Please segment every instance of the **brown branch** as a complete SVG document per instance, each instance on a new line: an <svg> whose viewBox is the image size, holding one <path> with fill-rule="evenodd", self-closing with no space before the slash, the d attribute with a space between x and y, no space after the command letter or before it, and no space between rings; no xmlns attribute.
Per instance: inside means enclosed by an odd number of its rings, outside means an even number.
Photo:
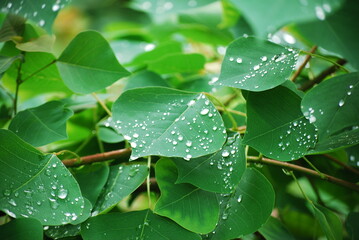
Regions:
<svg viewBox="0 0 359 240"><path fill-rule="evenodd" d="M351 189L357 192L359 192L359 185L340 179L326 174L323 174L322 173L323 177L317 172L311 169L310 169L293 164L286 162L279 161L267 158L263 158L259 159L258 157L254 156L247 156L247 158L249 162L260 163L268 165L272 165L277 166L288 169L293 170L304 173L311 176L317 177L322 179Z"/></svg>
<svg viewBox="0 0 359 240"><path fill-rule="evenodd" d="M131 148L125 148L127 149L123 149L106 152L82 157L79 159L75 158L63 160L63 164L67 167L71 167L80 165L91 164L91 163L105 161L114 159L122 157L129 157L131 152Z"/></svg>
<svg viewBox="0 0 359 240"><path fill-rule="evenodd" d="M348 165L344 163L332 156L328 154L324 154L322 155L331 160L337 164L341 166L349 171L350 171L356 174L357 175L359 175L359 171L352 167L351 167Z"/></svg>
<svg viewBox="0 0 359 240"><path fill-rule="evenodd" d="M312 56L310 55L306 55L306 56L303 62L299 67L295 73L293 75L290 80L294 82L295 82L296 78L298 77L305 67L310 60ZM315 53L316 49L317 51L318 46L313 46L310 51L310 53Z"/></svg>
<svg viewBox="0 0 359 240"><path fill-rule="evenodd" d="M299 90L305 91L311 88L316 84L318 84L322 81L328 76L335 72L339 67L335 65L332 66L325 70L321 73L315 78L312 80L307 82L300 87ZM347 63L348 62L344 59L340 59L336 62L340 65L343 65Z"/></svg>

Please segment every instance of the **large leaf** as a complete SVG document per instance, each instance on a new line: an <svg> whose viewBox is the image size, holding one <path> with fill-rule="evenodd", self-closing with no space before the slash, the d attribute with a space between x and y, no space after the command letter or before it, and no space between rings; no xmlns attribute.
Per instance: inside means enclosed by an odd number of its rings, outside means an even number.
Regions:
<svg viewBox="0 0 359 240"><path fill-rule="evenodd" d="M227 142L220 151L213 154L194 159L190 161L184 161L175 157L174 161L178 169L178 178L176 183L189 183L207 191L222 193L230 193L238 184L246 168L245 146L241 144L241 139L239 134L232 134L228 138Z"/></svg>
<svg viewBox="0 0 359 240"><path fill-rule="evenodd" d="M181 184L175 184L177 177L177 170L175 164L169 159L164 158L156 163L156 179L161 192L161 196L156 204L154 212L160 215L165 216L173 220L183 227L191 231L199 233L207 233L214 229L218 221L219 207L218 200L216 194L204 191L199 188L192 185L183 183Z"/></svg>
<svg viewBox="0 0 359 240"><path fill-rule="evenodd" d="M348 145L352 145L359 142L358 128L359 124L359 104L359 73L351 73L331 78L323 82L314 88L305 95L301 103L303 113L318 129L318 145L314 148L313 152L325 151ZM318 97L326 95L326 101L324 101ZM352 137L347 137L348 135Z"/></svg>
<svg viewBox="0 0 359 240"><path fill-rule="evenodd" d="M219 78L215 83L217 85L229 86L252 91L261 91L273 88L285 82L290 76L296 63L298 55L298 51L293 49L284 47L271 42L250 37L243 37L234 41L228 46L222 65L221 72Z"/></svg>
<svg viewBox="0 0 359 240"><path fill-rule="evenodd" d="M131 159L136 159L143 156L154 155L180 157L188 159L213 153L221 148L226 138L226 134L222 120L219 114L211 102L202 94L191 93L165 88L153 87L129 90L122 94L116 101L113 106L113 120L118 123L120 132L131 142L132 152Z"/></svg>
<svg viewBox="0 0 359 240"><path fill-rule="evenodd" d="M54 155L45 155L23 141L10 131L6 130L0 130L0 173L2 180L0 184L0 190L1 194L0 201L0 209L13 217L29 217L37 219L44 225L58 225L75 221L82 212L84 205L84 201L79 186L71 174L58 158Z"/></svg>
<svg viewBox="0 0 359 240"><path fill-rule="evenodd" d="M47 31L51 32L52 25L54 20L57 15L58 11L66 5L70 0L47 0L27 1L7 0L3 0L0 4L0 8L5 12L19 15L32 20L32 21L37 23L39 26L44 27Z"/></svg>
<svg viewBox="0 0 359 240"><path fill-rule="evenodd" d="M0 226L0 235L2 239L11 240L42 240L43 238L43 228L40 222L35 219L14 219L8 223Z"/></svg>
<svg viewBox="0 0 359 240"><path fill-rule="evenodd" d="M108 239L137 239L176 240L190 239L197 240L201 239L199 235L188 231L182 228L172 221L154 214L149 210L142 211L137 211L125 213L112 213L104 215L101 215L91 218L86 222L82 224L82 229L81 233L84 240L96 240L105 238Z"/></svg>
<svg viewBox="0 0 359 240"><path fill-rule="evenodd" d="M274 190L269 182L257 169L247 168L239 184L233 193L224 195L223 193L220 198L221 208L220 219L217 226L212 233L208 235L206 239L219 240L236 238L245 235L252 233L259 229L267 220L271 213L274 206Z"/></svg>
<svg viewBox="0 0 359 240"><path fill-rule="evenodd" d="M38 107L26 109L26 110L19 112L11 122L9 129L15 133L21 138L25 141L35 146L41 146L59 140L67 138L66 127L66 121L73 115L73 111L68 108L66 108L63 102L56 101L52 101L42 105Z"/></svg>
<svg viewBox="0 0 359 240"><path fill-rule="evenodd" d="M75 37L63 52L56 63L59 69L60 74L66 85L74 92L86 94L100 90L112 84L121 78L129 75L129 72L120 65L115 56L109 44L98 32L92 31L87 31L79 34Z"/></svg>
<svg viewBox="0 0 359 240"><path fill-rule="evenodd" d="M248 123L246 132L243 143L248 145L267 156L282 161L288 161L300 158L307 153L308 150L316 144L316 132L315 128L303 115L300 109L300 97L289 89L281 86L276 87L278 88L262 92L249 92L247 98L247 111Z"/></svg>
<svg viewBox="0 0 359 240"><path fill-rule="evenodd" d="M148 169L146 165L134 164L132 165L114 165L110 167L110 171L108 179L106 185L105 185L101 194L98 198L98 200L93 210L93 215L104 212L108 210L117 204L117 203L137 189L144 181L148 173Z"/></svg>
<svg viewBox="0 0 359 240"><path fill-rule="evenodd" d="M312 206L315 218L318 220L319 224L326 236L328 240L339 240L343 239L343 233L342 224L338 216L334 213L328 209L319 205Z"/></svg>
<svg viewBox="0 0 359 240"><path fill-rule="evenodd" d="M265 238L267 240L275 240L280 239L293 240L295 239L291 233L287 230L281 221L276 218L272 217L269 217L269 218L265 224L258 230Z"/></svg>
<svg viewBox="0 0 359 240"><path fill-rule="evenodd" d="M273 33L281 27L292 22L301 22L313 19L318 19L322 20L332 11L340 6L341 0L309 0L293 1L273 0L269 1L265 0L247 0L239 1L231 0L233 4L237 7L246 18L258 36L265 37L269 33Z"/></svg>

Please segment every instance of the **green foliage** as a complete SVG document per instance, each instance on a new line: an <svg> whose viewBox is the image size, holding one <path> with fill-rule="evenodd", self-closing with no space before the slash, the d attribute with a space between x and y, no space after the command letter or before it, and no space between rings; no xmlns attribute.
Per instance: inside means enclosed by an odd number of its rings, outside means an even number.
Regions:
<svg viewBox="0 0 359 240"><path fill-rule="evenodd" d="M352 0L273 1L259 0L191 0L175 1L145 0L111 1L53 0L25 1L5 0L0 3L0 215L0 239L80 239L89 240L112 239L209 239L213 240L248 239L358 239L358 228L359 107L358 40L357 2Z"/></svg>

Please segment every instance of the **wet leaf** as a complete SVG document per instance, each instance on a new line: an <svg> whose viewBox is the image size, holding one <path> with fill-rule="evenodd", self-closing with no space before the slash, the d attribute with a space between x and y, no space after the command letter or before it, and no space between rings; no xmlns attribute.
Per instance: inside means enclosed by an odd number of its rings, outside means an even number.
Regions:
<svg viewBox="0 0 359 240"><path fill-rule="evenodd" d="M215 193L207 192L190 184L183 183L179 184L175 184L177 176L177 170L175 164L169 159L164 158L157 162L156 167L156 177L161 193L160 197L156 204L154 211L155 213L169 218L173 220L181 226L191 231L198 233L207 233L214 229L218 221L219 207L217 197Z"/></svg>
<svg viewBox="0 0 359 240"><path fill-rule="evenodd" d="M8 223L0 226L0 235L3 239L10 240L42 240L43 238L43 228L41 224L38 220L34 219L14 219Z"/></svg>
<svg viewBox="0 0 359 240"><path fill-rule="evenodd" d="M262 92L249 92L247 98L247 129L242 143L247 144L268 157L283 161L289 161L297 159L305 155L310 148L314 147L316 140L316 131L314 125L311 124L309 120L304 117L300 109L300 97L289 89L281 86L274 88L274 89Z"/></svg>
<svg viewBox="0 0 359 240"><path fill-rule="evenodd" d="M188 231L182 228L172 221L166 218L154 214L149 210L145 210L141 211L136 211L125 213L112 213L104 215L101 215L91 218L86 222L82 224L82 229L81 234L84 240L96 240L105 238L104 236L109 239L137 239L176 240L190 239L197 240L201 239L199 235Z"/></svg>
<svg viewBox="0 0 359 240"><path fill-rule="evenodd" d="M125 139L130 141L132 149L131 159L133 160L144 156L152 155L180 157L188 159L209 154L219 150L222 146L226 138L226 134L222 120L218 112L210 101L202 94L179 91L173 89L154 87L143 88L129 90L122 94L116 101L113 106L113 118L119 127L119 131L123 134Z"/></svg>
<svg viewBox="0 0 359 240"><path fill-rule="evenodd" d="M238 88L253 91L261 91L273 88L285 82L290 76L296 63L298 55L298 51L293 49L284 47L271 42L250 37L243 37L235 40L228 46L222 65L221 72L218 81L215 82L215 85L226 86Z"/></svg>
<svg viewBox="0 0 359 240"><path fill-rule="evenodd" d="M178 169L178 178L176 183L189 183L202 189L208 191L222 193L228 193L232 192L238 184L246 168L245 146L241 144L241 139L239 134L230 134L226 143L221 150L213 154L186 161L177 158L173 159Z"/></svg>
<svg viewBox="0 0 359 240"><path fill-rule="evenodd" d="M231 239L246 235L254 232L257 230L266 222L270 215L274 206L274 190L269 182L257 169L247 168L239 184L233 193L229 194L222 194L219 199L221 208L220 219L217 226L212 233L208 235L205 239L217 240L227 239Z"/></svg>
<svg viewBox="0 0 359 240"><path fill-rule="evenodd" d="M40 152L19 138L13 132L6 130L0 130L0 175L3 180L0 184L0 202L1 210L15 218L20 217L29 217L37 219L44 225L57 225L74 222L83 211L84 201L78 184L71 174L58 158L54 155L44 155Z"/></svg>
<svg viewBox="0 0 359 240"><path fill-rule="evenodd" d="M117 203L137 189L144 181L148 174L148 169L146 165L134 164L132 165L115 165L110 167L110 171L109 176L107 182L102 191L93 210L93 215L98 215L96 214L102 213L114 207Z"/></svg>
<svg viewBox="0 0 359 240"><path fill-rule="evenodd" d="M123 68L117 60L108 42L98 32L92 31L87 31L79 34L74 38L63 52L56 63L62 78L67 86L74 92L85 94L97 91L109 86L118 80L130 74L127 70Z"/></svg>
<svg viewBox="0 0 359 240"><path fill-rule="evenodd" d="M66 127L66 121L73 115L73 111L68 108L66 108L64 103L57 101L52 101L44 104L38 107L32 108L27 109L18 113L13 119L10 124L9 129L15 133L21 138L25 141L35 146L42 146L55 141L67 138Z"/></svg>
<svg viewBox="0 0 359 240"><path fill-rule="evenodd" d="M359 142L359 119L355 113L359 113L359 105L357 104L359 101L359 73L351 73L331 78L323 82L308 92L304 97L302 101L302 110L304 114L318 129L318 143L312 152L318 152L329 151L337 148L355 144ZM326 101L323 101L317 97L326 95Z"/></svg>

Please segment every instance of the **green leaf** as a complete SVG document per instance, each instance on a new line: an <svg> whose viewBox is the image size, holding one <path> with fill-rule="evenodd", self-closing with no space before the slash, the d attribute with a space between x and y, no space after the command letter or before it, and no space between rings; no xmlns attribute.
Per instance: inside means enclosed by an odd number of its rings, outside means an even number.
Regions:
<svg viewBox="0 0 359 240"><path fill-rule="evenodd" d="M0 130L0 176L3 179L0 184L0 208L6 213L13 217L30 217L38 220L45 225L58 225L73 222L83 212L84 202L79 186L71 174L58 158L54 155L45 155L23 141L10 131L6 130Z"/></svg>
<svg viewBox="0 0 359 240"><path fill-rule="evenodd" d="M221 150L213 154L194 159L190 161L185 161L182 159L173 159L178 169L178 177L176 183L189 183L202 189L208 191L222 193L230 193L238 184L246 168L245 146L241 144L241 139L239 134L230 134L226 143Z"/></svg>
<svg viewBox="0 0 359 240"><path fill-rule="evenodd" d="M124 91L136 88L146 87L155 86L165 87L169 87L168 83L159 75L155 73L145 70L133 75L132 76L128 78L128 81L124 89Z"/></svg>
<svg viewBox="0 0 359 240"><path fill-rule="evenodd" d="M23 43L18 43L16 46L19 50L27 52L52 52L52 48L54 44L55 40L55 37L53 36L47 35L43 35L33 40Z"/></svg>
<svg viewBox="0 0 359 240"><path fill-rule="evenodd" d="M319 46L331 52L337 53L347 60L355 68L359 71L359 61L357 56L359 55L359 48L357 43L359 40L359 34L357 30L359 27L359 21L357 21L357 14L359 10L359 1L345 1L344 5L340 10L329 16L321 21L313 21L299 24L294 28L303 37L314 45Z"/></svg>
<svg viewBox="0 0 359 240"><path fill-rule="evenodd" d="M359 237L359 229L358 225L359 221L359 213L357 212L350 212L346 219L345 223L345 227L347 231L350 238L351 239L358 239Z"/></svg>
<svg viewBox="0 0 359 240"><path fill-rule="evenodd" d="M110 167L110 171L108 179L106 184L103 189L93 210L93 216L104 212L115 206L117 203L137 189L144 181L148 174L148 169L146 165L135 164L131 165L115 165Z"/></svg>
<svg viewBox="0 0 359 240"><path fill-rule="evenodd" d="M245 17L255 31L258 36L266 37L268 33L274 33L280 28L287 24L295 22L302 22L314 19L319 19L321 20L332 11L338 8L343 1L323 0L299 1L289 1L275 0L269 1L265 0L245 1L239 1L231 0L232 2L240 11Z"/></svg>
<svg viewBox="0 0 359 240"><path fill-rule="evenodd" d="M119 131L124 135L125 139L131 141L132 151L131 159L133 160L144 156L152 155L180 157L188 159L213 153L221 148L226 138L226 132L221 117L210 101L202 94L190 93L166 88L152 87L129 90L123 93L116 101L113 106L113 120L118 123Z"/></svg>
<svg viewBox="0 0 359 240"><path fill-rule="evenodd" d="M61 76L67 86L74 92L85 94L97 91L109 86L118 80L130 74L127 70L123 68L117 60L109 44L98 32L92 31L87 31L79 34L74 38L63 52L56 63L58 67Z"/></svg>
<svg viewBox="0 0 359 240"><path fill-rule="evenodd" d="M280 239L293 240L295 239L291 233L287 230L281 221L276 218L272 217L269 217L269 218L265 224L257 231L261 232L259 233L264 236L266 240L275 240Z"/></svg>
<svg viewBox="0 0 359 240"><path fill-rule="evenodd" d="M318 143L312 152L320 152L350 145L352 145L359 142L358 128L359 124L359 119L355 113L359 113L359 73L351 73L331 78L323 82L308 92L304 97L301 104L303 114L318 128ZM317 97L321 97L326 95L326 102Z"/></svg>
<svg viewBox="0 0 359 240"><path fill-rule="evenodd" d="M59 140L67 138L66 127L66 121L73 115L73 111L68 108L66 108L64 103L57 101L52 101L42 105L38 107L27 109L18 113L13 119L10 124L9 129L15 133L21 138L25 141L35 146L41 146Z"/></svg>
<svg viewBox="0 0 359 240"><path fill-rule="evenodd" d="M108 143L116 143L121 142L125 140L123 136L122 135L118 133L112 128L108 127L100 126L98 130L98 136L101 141Z"/></svg>
<svg viewBox="0 0 359 240"><path fill-rule="evenodd" d="M0 226L0 235L2 239L11 240L42 240L43 238L43 228L40 222L35 219L13 219L15 220L11 220L9 223Z"/></svg>
<svg viewBox="0 0 359 240"><path fill-rule="evenodd" d="M359 144L358 144L351 147L345 149L347 153L348 157L348 164L352 166L359 167Z"/></svg>
<svg viewBox="0 0 359 240"><path fill-rule="evenodd" d="M80 235L81 229L81 224L76 225L68 224L67 225L51 226L45 231L46 236L50 237L54 239L62 239L68 237Z"/></svg>
<svg viewBox="0 0 359 240"><path fill-rule="evenodd" d="M163 158L156 163L156 179L162 194L156 204L154 211L155 213L169 218L173 220L181 226L191 231L198 233L207 233L214 229L218 221L219 207L218 200L216 194L204 191L199 188L192 185L183 183L181 184L175 184L177 177L177 170L175 164L169 159Z"/></svg>
<svg viewBox="0 0 359 240"><path fill-rule="evenodd" d="M234 41L228 46L222 65L221 72L219 78L215 83L217 85L233 87L254 91L261 91L273 88L285 82L290 76L296 63L298 55L298 51L293 49L284 47L271 42L250 37L242 37Z"/></svg>
<svg viewBox="0 0 359 240"><path fill-rule="evenodd" d="M274 206L274 191L268 180L258 171L252 168L247 168L239 184L233 193L229 194L222 194L220 198L221 208L220 219L216 227L212 233L208 235L206 239L218 240L235 238L255 232L257 230L266 222L270 215Z"/></svg>
<svg viewBox="0 0 359 240"><path fill-rule="evenodd" d="M303 115L300 109L300 103L301 99L298 95L287 88L279 86L274 89L262 92L249 92L247 98L247 129L244 138L243 143L248 145L267 156L282 161L288 161L300 158L307 153L307 151L315 145L317 137L315 128Z"/></svg>
<svg viewBox="0 0 359 240"><path fill-rule="evenodd" d="M312 205L313 212L315 217L318 221L320 225L328 240L339 240L343 239L343 233L342 224L338 216L328 209L319 205Z"/></svg>
<svg viewBox="0 0 359 240"><path fill-rule="evenodd" d="M102 164L94 164L90 165L83 166L78 169L74 169L74 176L78 182L82 193L84 197L90 201L93 206L95 205L96 201L100 194L107 181L109 174L109 166Z"/></svg>
<svg viewBox="0 0 359 240"><path fill-rule="evenodd" d="M148 63L148 69L157 73L161 74L176 73L180 73L195 72L200 70L204 68L205 61L206 61L203 55L195 53L189 54L178 53L176 54L166 55L156 61Z"/></svg>
<svg viewBox="0 0 359 240"><path fill-rule="evenodd" d="M82 224L82 229L81 234L84 240L96 240L105 238L108 239L145 239L168 240L168 239L175 240L181 240L186 239L201 240L200 236L194 233L188 231L182 228L172 221L154 214L149 210L145 210L143 211L136 211L125 213L112 213L104 215L101 215L91 218L86 222Z"/></svg>
<svg viewBox="0 0 359 240"><path fill-rule="evenodd" d="M0 2L0 8L6 13L10 13L19 15L27 18L38 24L40 26L44 28L49 32L51 32L52 25L57 15L58 11L64 7L69 1L67 0L48 0L26 1L9 0L5 0Z"/></svg>
<svg viewBox="0 0 359 240"><path fill-rule="evenodd" d="M0 74L1 74L7 71L12 64L12 63L18 59L21 59L21 56L19 55L17 56L12 57L0 56Z"/></svg>
<svg viewBox="0 0 359 240"><path fill-rule="evenodd" d="M3 24L0 30L0 42L3 42L13 40L14 38L22 36L25 28L25 19L21 17L9 14L5 19ZM0 7L1 9L1 5L4 3L0 3Z"/></svg>

